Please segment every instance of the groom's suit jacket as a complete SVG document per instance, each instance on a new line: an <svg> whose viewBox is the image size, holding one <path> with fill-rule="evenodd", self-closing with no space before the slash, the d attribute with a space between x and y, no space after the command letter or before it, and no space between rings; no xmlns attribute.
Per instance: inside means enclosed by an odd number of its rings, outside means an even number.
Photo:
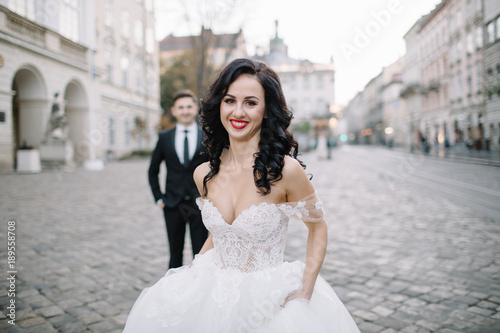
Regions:
<svg viewBox="0 0 500 333"><path fill-rule="evenodd" d="M193 174L196 167L207 160L206 156L201 154L202 144L204 134L202 130L198 127L198 141L196 150L187 168L181 163L176 152L175 145L175 136L176 128L160 133L157 145L153 152L149 169L149 182L155 201L162 199L166 207L172 208L178 205L183 198L189 197L194 198L200 196L193 179ZM164 195L161 191L158 176L162 161L165 161L167 172L165 191Z"/></svg>

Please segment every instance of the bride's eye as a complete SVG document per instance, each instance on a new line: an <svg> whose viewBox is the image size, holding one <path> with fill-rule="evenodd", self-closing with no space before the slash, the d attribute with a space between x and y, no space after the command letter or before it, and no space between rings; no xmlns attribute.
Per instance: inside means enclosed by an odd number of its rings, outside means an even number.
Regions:
<svg viewBox="0 0 500 333"><path fill-rule="evenodd" d="M234 103L234 99L230 98L226 98L225 100L224 98L224 103L230 104Z"/></svg>
<svg viewBox="0 0 500 333"><path fill-rule="evenodd" d="M247 105L251 106L255 106L257 103L253 101L249 100L248 102L247 100Z"/></svg>

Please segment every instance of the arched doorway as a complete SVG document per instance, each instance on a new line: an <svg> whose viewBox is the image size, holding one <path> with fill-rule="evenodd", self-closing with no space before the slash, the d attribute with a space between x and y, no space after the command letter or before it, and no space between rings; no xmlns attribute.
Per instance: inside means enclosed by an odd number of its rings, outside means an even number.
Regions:
<svg viewBox="0 0 500 333"><path fill-rule="evenodd" d="M37 69L31 66L27 66L18 70L14 76L11 88L14 93L12 102L13 128L13 136L12 140L14 168L17 166L16 155L17 150L23 146L38 148L44 135L49 112L49 102L47 98L47 91L42 77Z"/></svg>
<svg viewBox="0 0 500 333"><path fill-rule="evenodd" d="M80 163L89 158L90 157L89 144L90 144L88 135L86 135L89 131L88 99L82 86L78 81L72 80L67 85L64 93L65 109L69 129L68 136L74 146L74 155L75 161Z"/></svg>

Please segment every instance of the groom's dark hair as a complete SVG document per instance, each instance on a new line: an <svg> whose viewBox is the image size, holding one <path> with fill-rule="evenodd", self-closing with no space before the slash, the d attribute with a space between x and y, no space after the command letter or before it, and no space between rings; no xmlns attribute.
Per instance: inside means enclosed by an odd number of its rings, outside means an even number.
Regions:
<svg viewBox="0 0 500 333"><path fill-rule="evenodd" d="M183 89L185 90L180 90L178 91L174 94L172 103L175 104L176 101L181 98L188 97L192 98L195 104L198 104L198 101L196 96L192 91L188 89Z"/></svg>

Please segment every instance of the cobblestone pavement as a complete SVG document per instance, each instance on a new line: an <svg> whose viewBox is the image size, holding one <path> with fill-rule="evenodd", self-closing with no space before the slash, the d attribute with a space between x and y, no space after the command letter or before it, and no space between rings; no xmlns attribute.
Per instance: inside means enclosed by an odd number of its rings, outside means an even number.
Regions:
<svg viewBox="0 0 500 333"><path fill-rule="evenodd" d="M356 164L345 150L335 150L331 161L320 161L312 154L303 156L326 209L329 226L329 248L321 274L328 280L354 317L362 332L443 332L500 332L500 220L485 217L467 207L404 183L391 188L379 174ZM47 170L37 175L0 174L0 260L2 269L0 287L0 330L7 332L121 332L129 310L142 289L156 282L166 271L168 255L162 212L154 206L146 175L148 160L131 160L111 163L101 172L91 172L78 168L71 170ZM8 221L15 221L16 247L15 299L8 295L7 239ZM287 260L304 258L305 244L305 226L291 224L286 255ZM15 326L8 324L10 299L16 300ZM186 248L187 262L191 251Z"/></svg>

